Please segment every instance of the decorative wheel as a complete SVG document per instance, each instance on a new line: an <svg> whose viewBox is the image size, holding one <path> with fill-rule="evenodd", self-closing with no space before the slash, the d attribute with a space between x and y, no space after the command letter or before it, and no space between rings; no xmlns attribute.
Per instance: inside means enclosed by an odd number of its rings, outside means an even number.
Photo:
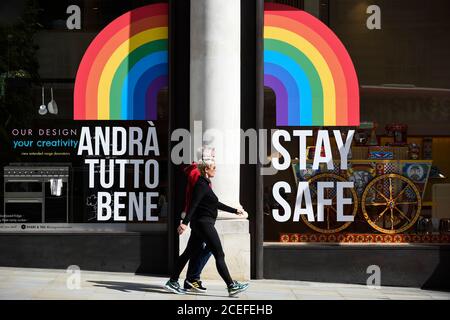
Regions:
<svg viewBox="0 0 450 320"><path fill-rule="evenodd" d="M347 182L349 181L339 175L328 173L324 173L322 174L318 174L308 180L315 221L308 221L307 215L301 215L302 219L307 226L313 230L322 233L330 234L339 232L347 228L352 222L343 222L337 221L336 187L336 182ZM324 214L323 221L317 221L317 183L320 182L333 182L333 188L324 188L324 198L333 200L331 206L324 206ZM346 188L344 191L344 198L352 198L352 204L343 204L343 213L347 215L351 214L355 217L358 207L358 198L355 189Z"/></svg>
<svg viewBox="0 0 450 320"><path fill-rule="evenodd" d="M421 207L421 198L419 190L411 180L403 176L396 174L387 174L374 178L366 187L361 198L363 215L371 227L383 233L390 234L394 234L403 232L414 226L420 215Z"/></svg>

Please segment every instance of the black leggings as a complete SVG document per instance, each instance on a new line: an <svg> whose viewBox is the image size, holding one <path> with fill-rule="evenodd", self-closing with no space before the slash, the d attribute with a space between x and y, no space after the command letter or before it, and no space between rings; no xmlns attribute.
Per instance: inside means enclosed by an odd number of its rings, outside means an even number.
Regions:
<svg viewBox="0 0 450 320"><path fill-rule="evenodd" d="M196 256L202 248L204 242L211 251L215 259L217 270L224 281L229 287L233 282L225 262L225 255L223 251L219 236L212 222L206 222L196 221L195 223L191 223L191 234L186 249L179 257L176 262L173 274L172 275L171 280L178 281L179 276L189 259L190 259Z"/></svg>

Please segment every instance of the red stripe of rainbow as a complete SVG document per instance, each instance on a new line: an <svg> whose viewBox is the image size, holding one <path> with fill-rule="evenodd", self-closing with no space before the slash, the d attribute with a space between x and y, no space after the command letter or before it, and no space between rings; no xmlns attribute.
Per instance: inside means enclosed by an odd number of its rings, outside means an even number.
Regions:
<svg viewBox="0 0 450 320"><path fill-rule="evenodd" d="M286 5L267 3L265 7L264 22L264 46L265 86L271 87L275 91L277 107L277 125L302 126L359 126L359 86L356 72L350 57L343 44L333 32L328 27L315 17L305 12Z"/></svg>
<svg viewBox="0 0 450 320"><path fill-rule="evenodd" d="M165 3L144 6L126 13L116 19L103 29L91 43L82 59L76 77L74 93L74 120L127 120L156 119L156 106L157 92L163 87L168 85L168 52L167 48L168 36L168 7Z"/></svg>

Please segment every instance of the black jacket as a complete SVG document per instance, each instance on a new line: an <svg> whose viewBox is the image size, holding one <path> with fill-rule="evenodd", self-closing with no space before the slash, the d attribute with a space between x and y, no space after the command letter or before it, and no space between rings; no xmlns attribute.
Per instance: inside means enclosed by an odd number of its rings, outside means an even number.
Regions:
<svg viewBox="0 0 450 320"><path fill-rule="evenodd" d="M185 218L183 220L183 224L187 225L191 221L206 221L215 222L218 214L218 209L237 214L237 209L228 206L220 202L210 186L209 187L210 181L207 177L200 176L194 187L191 201L190 208L186 214Z"/></svg>

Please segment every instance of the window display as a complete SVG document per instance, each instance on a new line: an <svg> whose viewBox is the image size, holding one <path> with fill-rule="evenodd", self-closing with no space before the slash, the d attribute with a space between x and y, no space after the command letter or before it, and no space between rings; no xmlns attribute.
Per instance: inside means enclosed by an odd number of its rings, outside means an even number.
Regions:
<svg viewBox="0 0 450 320"><path fill-rule="evenodd" d="M442 58L442 52L450 53L448 42L443 46L433 46L437 39L423 38L426 33L450 28L441 10L449 4L437 0L427 8L427 15L436 18L418 25L415 20L418 2L410 3L408 10L403 11L391 2L379 1L385 13L383 23L374 29L374 21L367 25L362 22L370 17L362 1L329 2L329 13L311 12L332 30L342 43L355 67L361 100L361 123L345 128L346 122L337 128L330 127L333 123L317 123L304 145L295 141L285 142L286 153L280 158L290 157L291 171L278 171L274 176L264 175L264 240L268 242L343 243L450 243L445 220L433 213L443 200L434 197L434 186L446 183L450 163L441 152L449 152L450 140L444 122L448 122L448 110L450 98L450 79L437 64L449 65ZM276 69L274 63L293 74L296 66L287 67L293 55L281 50L277 59L272 38L288 25L294 28L296 22L305 24L305 19L295 14L304 7L288 1L290 6L266 0L265 15L265 81L264 128L286 130L288 135L294 135L293 122L281 120L282 110L289 100L298 97L281 69ZM336 145L334 136L330 138L332 166L328 164L313 165L317 151L326 157L326 148L317 146L316 140L321 130L338 130L343 133L353 131L353 139L348 156L347 168L343 169L339 159L342 149ZM299 202L298 191L304 183L308 183L314 219L303 213L298 222L291 219L279 224L285 201L292 209ZM322 99L327 93L304 87L301 91L305 101L309 101L308 91L317 99ZM409 45L417 41L429 43L430 51L422 52L407 49ZM275 193L271 191L278 181L287 181L291 190ZM339 191L338 184L351 181L353 188ZM418 60L422 68L428 70L428 74L418 73L415 67ZM308 105L300 103L300 119L306 119L301 110L308 110ZM340 212L354 217L353 221L344 221ZM338 199L342 195L352 200L343 205ZM303 161L301 148L306 148L306 167ZM438 109L441 114L441 118L430 118ZM288 17L289 23L284 25L281 16ZM318 81L326 79L325 75L318 73ZM302 199L302 207L308 207L307 199ZM332 59L325 59L330 67L334 66ZM327 54L319 48L316 56ZM309 84L314 83L314 77L309 75ZM300 33L287 39L292 42ZM302 38L315 43L308 35ZM308 125L300 121L296 126ZM279 159L270 157L272 163ZM307 47L299 45L304 52ZM403 16L397 21L394 16ZM301 70L310 70L304 65ZM345 95L340 93L339 98L343 99ZM342 110L336 113L343 116ZM412 27L416 32L409 32Z"/></svg>
<svg viewBox="0 0 450 320"><path fill-rule="evenodd" d="M0 13L0 43L6 50L0 51L0 140L2 147L0 161L3 171L0 195L2 204L0 214L0 225L12 224L23 225L38 223L49 226L62 226L68 224L125 222L136 223L144 221L163 225L167 223L169 119L167 47L168 5L163 1L126 1L119 3L110 0L84 1L19 0L2 3ZM85 116L86 103L92 106L95 97L105 96L95 91L99 81L107 75L112 77L110 82L102 82L104 88L113 86L107 95L112 101L111 118L102 104L97 108L87 108L96 115ZM106 62L114 53L119 63L115 69L108 65L105 70L99 68L101 61ZM160 71L156 79L145 77L151 67L141 68L145 60ZM143 32L156 41L141 41L133 35ZM140 110L130 104L139 94L140 104L149 108ZM139 89L133 90L131 96L120 94L131 92L126 85L134 81ZM100 127L107 131L117 127L120 132L96 135ZM111 153L107 148L100 153L99 145L108 147L111 143ZM150 127L154 134L145 141ZM114 120L131 119L136 121L114 122ZM123 137L123 131L130 131L130 136ZM86 130L92 132L92 137L83 134ZM127 49L129 43L138 50ZM139 119L152 120L151 124L145 121ZM139 137L144 138L139 146ZM123 165L125 160L131 164Z"/></svg>

